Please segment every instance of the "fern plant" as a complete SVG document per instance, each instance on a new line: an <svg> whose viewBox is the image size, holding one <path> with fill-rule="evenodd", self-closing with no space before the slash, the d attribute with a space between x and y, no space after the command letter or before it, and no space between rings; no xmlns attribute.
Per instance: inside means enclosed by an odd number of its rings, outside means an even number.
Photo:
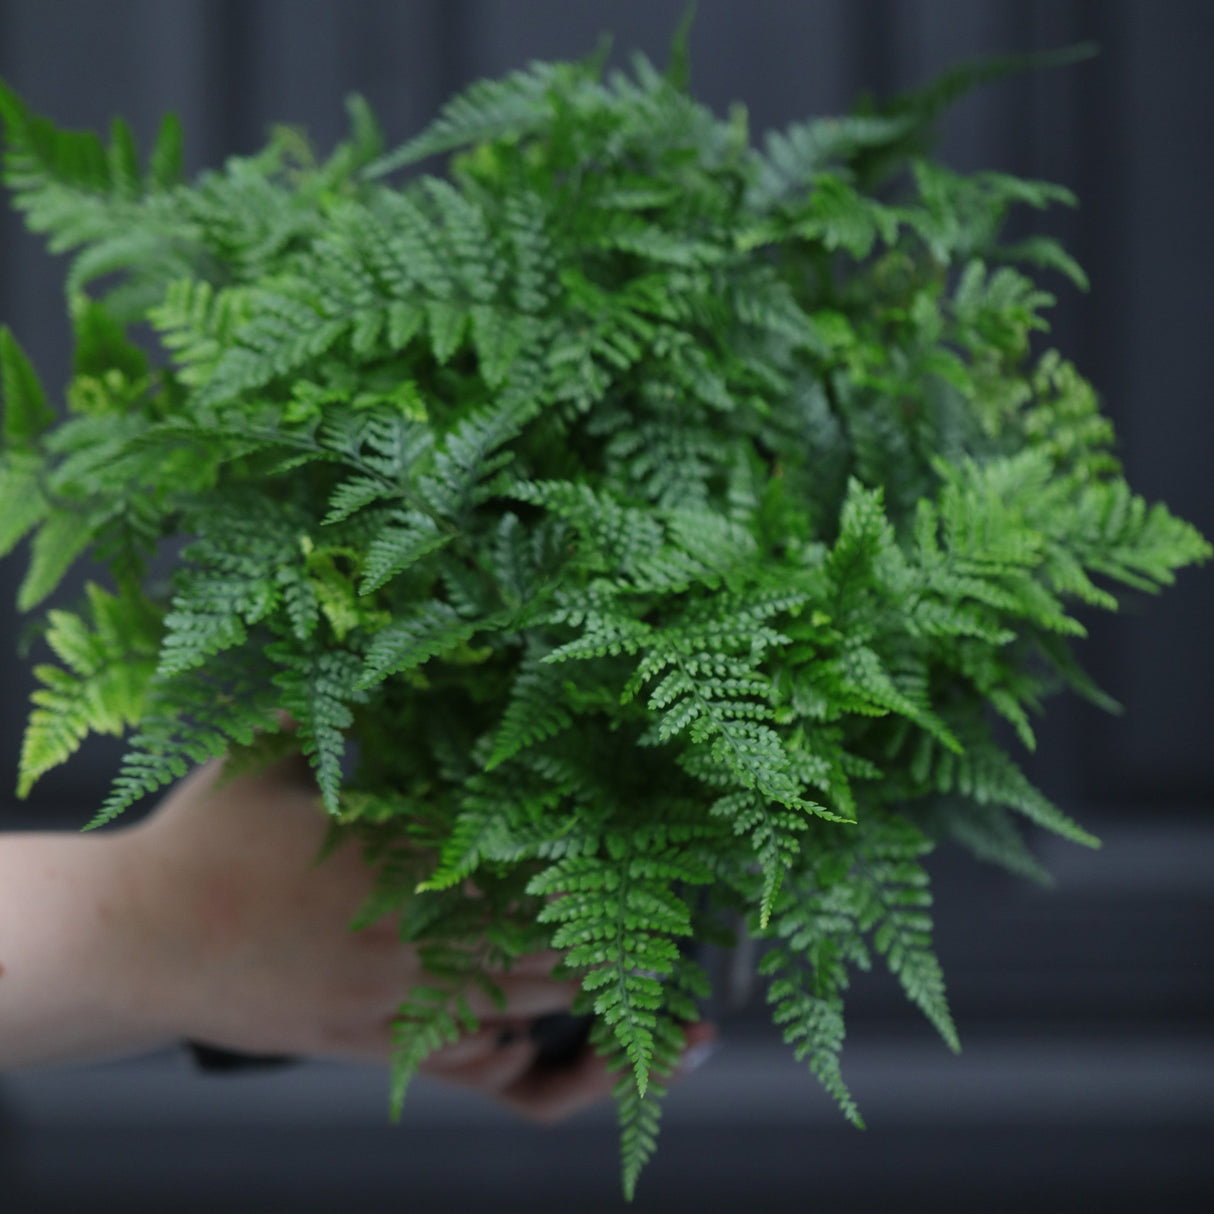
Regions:
<svg viewBox="0 0 1214 1214"><path fill-rule="evenodd" d="M963 68L917 93L848 117L801 122L752 144L741 107L721 120L688 94L683 46L667 71L606 72L603 60L541 65L469 88L418 138L385 155L373 117L355 97L350 138L319 160L295 130L276 130L264 151L183 183L179 126L167 119L146 162L121 121L108 138L58 129L0 86L5 182L30 226L70 258L66 284L77 354L61 421L9 330L0 333L4 409L0 483L0 554L33 535L19 607L38 611L79 557L101 561L112 584L45 616L48 647L17 777L22 795L92 732L129 733L129 750L95 827L211 756L254 764L285 747L303 747L335 830L359 834L380 878L362 921L395 914L434 978L399 1010L393 1104L427 1053L474 1024L465 995L492 964L549 946L580 984L595 1046L617 1070L626 1193L654 1148L662 1089L708 981L684 943L722 938L736 915L767 945L761 964L775 1023L853 1123L862 1124L840 1069L848 972L880 958L953 1050L959 1046L933 944L925 854L945 839L1031 879L1044 877L1016 825L1022 819L1089 846L1097 841L1028 781L994 725L1000 717L1030 750L1042 701L1064 687L1113 708L1073 657L1082 608L1116 608L1115 588L1152 592L1212 550L1193 527L1127 488L1093 390L1070 363L1039 345L1050 300L1038 271L1084 283L1081 269L1050 239L1001 240L1008 211L1074 202L1064 188L990 172L961 176L926 157L934 121L953 96L1016 63ZM181 539L168 589L147 576L151 557ZM451 155L448 175L392 176L437 154ZM130 336L157 335L151 356Z"/></svg>

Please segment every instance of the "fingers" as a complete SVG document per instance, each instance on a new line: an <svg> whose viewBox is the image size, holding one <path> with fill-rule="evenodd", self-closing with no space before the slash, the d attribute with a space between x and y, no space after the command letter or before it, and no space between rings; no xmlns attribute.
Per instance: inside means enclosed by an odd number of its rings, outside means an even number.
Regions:
<svg viewBox="0 0 1214 1214"><path fill-rule="evenodd" d="M521 1038L527 1038L527 1023L540 1017L569 1009L579 988L576 981L559 981L542 975L553 966L552 959L539 954L520 969L533 971L536 977L515 971L493 977L506 999L504 1008L477 986L465 992L468 1008L474 1017L485 1026L481 1031L466 1036L430 1056L441 1067L450 1067L487 1056L503 1046L498 1037L508 1028ZM325 1052L361 1059L386 1059L392 1054L392 1026L403 998L417 981L415 972L402 986L399 973L402 968L397 960L387 975L382 957L373 956L378 950L372 945L373 964L360 969L355 989L340 1017L341 1029L328 1035ZM532 1061L535 1049L528 1040Z"/></svg>
<svg viewBox="0 0 1214 1214"><path fill-rule="evenodd" d="M615 1083L615 1076L608 1070L605 1062L587 1047L574 1063L566 1067L554 1068L530 1068L510 1084L502 1088L498 1094L504 1104L531 1120L543 1124L551 1124L562 1120L608 1097Z"/></svg>
<svg viewBox="0 0 1214 1214"><path fill-rule="evenodd" d="M446 1072L474 1062L482 1061L506 1046L519 1042L526 1034L515 1027L495 1024L483 1028L479 1031L462 1037L457 1041L430 1054L422 1067L422 1071Z"/></svg>
<svg viewBox="0 0 1214 1214"><path fill-rule="evenodd" d="M532 1067L499 1092L500 1099L508 1106L531 1120L544 1124L559 1122L609 1097L617 1081L619 1073L609 1071L605 1062L588 1047L571 1066L552 1069ZM677 1082L703 1061L714 1047L719 1035L714 1024L700 1023L687 1026L684 1032L685 1042L679 1065L669 1077L669 1082Z"/></svg>
<svg viewBox="0 0 1214 1214"><path fill-rule="evenodd" d="M499 1093L516 1082L534 1065L536 1050L534 1043L522 1032L495 1028L475 1034L431 1055L421 1067L422 1072L443 1082L474 1088L491 1095Z"/></svg>
<svg viewBox="0 0 1214 1214"><path fill-rule="evenodd" d="M700 1022L685 1026L684 1033L684 1047L677 1065L667 1081L673 1083L679 1082L705 1062L719 1046L719 1031L713 1022Z"/></svg>
<svg viewBox="0 0 1214 1214"><path fill-rule="evenodd" d="M419 1071L437 1081L474 1089L492 1097L527 1119L540 1124L557 1123L608 1098L619 1078L588 1046L570 1066L554 1067L535 1066L537 1047L528 1034L525 1022L496 1022L429 1055ZM679 1065L665 1080L670 1083L678 1082L703 1061L715 1046L719 1033L713 1024L703 1023L685 1027L685 1042ZM361 1039L345 1036L336 1052L346 1057L382 1059L390 1053L391 1028L384 1024Z"/></svg>
<svg viewBox="0 0 1214 1214"><path fill-rule="evenodd" d="M568 1010L579 988L575 981L559 981L548 977L530 976L513 973L494 978L506 997L506 1005L504 1009L499 1006L483 991L478 988L468 993L468 1003L474 1015L481 1020L509 1018L516 1019L530 1019L554 1012Z"/></svg>
<svg viewBox="0 0 1214 1214"><path fill-rule="evenodd" d="M562 954L550 949L539 952L518 957L512 960L508 973L515 976L536 977L548 977L562 959Z"/></svg>

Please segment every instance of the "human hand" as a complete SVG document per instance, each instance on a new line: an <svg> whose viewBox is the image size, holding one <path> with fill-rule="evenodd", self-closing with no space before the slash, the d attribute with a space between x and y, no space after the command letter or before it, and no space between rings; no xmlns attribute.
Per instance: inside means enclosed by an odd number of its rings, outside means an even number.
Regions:
<svg viewBox="0 0 1214 1214"><path fill-rule="evenodd" d="M346 926L372 886L373 874L354 843L345 844L319 865L312 864L327 829L306 766L298 758L220 786L216 764L200 769L172 791L150 820L126 832L122 842L130 919L134 936L141 942L122 1011L153 1035L180 1036L243 1052L306 1054L379 1061L389 1057L393 1013L412 987L427 982L415 947L399 942L394 925L386 920L355 933ZM558 955L544 952L515 962L509 973L493 974L507 1001L501 1010L477 989L468 996L481 1028L430 1056L421 1070L436 1079L481 1090L536 1121L555 1121L609 1094L613 1081L603 1062L586 1049L569 1067L536 1067L536 1046L527 1031L534 1018L570 1007L577 984L549 977ZM688 1047L704 1044L716 1034L709 1025L687 1029Z"/></svg>

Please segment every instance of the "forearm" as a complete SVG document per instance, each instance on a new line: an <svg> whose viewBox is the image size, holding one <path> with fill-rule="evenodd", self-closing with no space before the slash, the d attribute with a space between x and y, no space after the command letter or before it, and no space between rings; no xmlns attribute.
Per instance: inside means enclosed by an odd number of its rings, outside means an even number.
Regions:
<svg viewBox="0 0 1214 1214"><path fill-rule="evenodd" d="M128 844L131 832L86 836L71 834L0 834L0 1068L112 1056L156 1047L166 1038L149 1013L141 971L142 932L138 931Z"/></svg>

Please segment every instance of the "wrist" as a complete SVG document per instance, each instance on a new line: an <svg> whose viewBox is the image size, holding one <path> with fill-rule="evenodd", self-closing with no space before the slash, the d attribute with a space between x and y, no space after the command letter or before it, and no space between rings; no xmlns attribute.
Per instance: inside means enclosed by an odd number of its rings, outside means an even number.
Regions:
<svg viewBox="0 0 1214 1214"><path fill-rule="evenodd" d="M155 1030L135 993L148 966L130 883L128 831L101 835L45 834L6 836L0 849L0 961L5 971L0 986L0 1066L35 1065L119 1055L154 1048L167 1038Z"/></svg>
<svg viewBox="0 0 1214 1214"><path fill-rule="evenodd" d="M154 854L145 845L146 826L136 826L107 836L105 862L97 865L98 904L108 907L108 921L93 958L93 980L99 995L101 1014L117 1033L150 1048L180 1037L180 986L177 969L189 947L184 939L173 940L172 914L163 892L165 875L158 871Z"/></svg>

